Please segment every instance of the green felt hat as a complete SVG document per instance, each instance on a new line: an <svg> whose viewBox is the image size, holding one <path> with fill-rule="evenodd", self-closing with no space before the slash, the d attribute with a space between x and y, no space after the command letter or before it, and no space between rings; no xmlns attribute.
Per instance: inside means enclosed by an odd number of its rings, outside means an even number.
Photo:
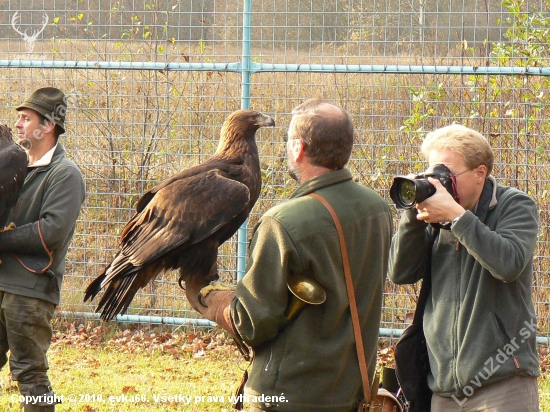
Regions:
<svg viewBox="0 0 550 412"><path fill-rule="evenodd" d="M53 87L45 87L36 90L19 106L15 109L18 111L26 108L34 110L48 120L51 121L57 125L65 132L65 118L67 110L67 99L62 91Z"/></svg>

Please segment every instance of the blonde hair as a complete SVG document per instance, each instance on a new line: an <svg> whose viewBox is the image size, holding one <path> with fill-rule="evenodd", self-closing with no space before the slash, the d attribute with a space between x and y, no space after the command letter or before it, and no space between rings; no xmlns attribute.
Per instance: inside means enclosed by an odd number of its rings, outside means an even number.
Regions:
<svg viewBox="0 0 550 412"><path fill-rule="evenodd" d="M455 124L437 129L427 134L421 146L420 151L427 160L431 151L451 151L462 155L464 159L465 164L470 170L484 164L487 168L487 176L491 173L494 161L494 154L486 138L478 132L461 125Z"/></svg>

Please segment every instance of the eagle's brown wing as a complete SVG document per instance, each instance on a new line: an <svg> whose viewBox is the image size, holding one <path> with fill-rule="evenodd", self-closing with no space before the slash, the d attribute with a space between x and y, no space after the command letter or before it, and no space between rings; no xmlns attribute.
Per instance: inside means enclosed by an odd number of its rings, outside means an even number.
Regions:
<svg viewBox="0 0 550 412"><path fill-rule="evenodd" d="M121 254L125 255L132 264L136 266L145 264L180 246L185 243L189 245L199 242L217 231L245 209L248 203L250 196L248 188L240 182L226 178L217 170L213 170L182 180L177 180L159 190L145 208L128 223L123 232L121 242Z"/></svg>
<svg viewBox="0 0 550 412"><path fill-rule="evenodd" d="M113 315L125 310L137 291L157 276L160 271L176 268L177 259L162 259L174 251L181 251L210 237L215 236L221 228L229 223L247 207L250 196L248 188L240 182L224 177L219 170L211 170L204 173L173 181L156 192L141 212L136 213L124 229L121 239L120 250L113 261L100 276L88 285L84 300L93 299L101 289L106 287L106 291L99 304L97 310L104 308L103 317L108 319ZM216 249L221 241L214 239Z"/></svg>
<svg viewBox="0 0 550 412"><path fill-rule="evenodd" d="M3 229L7 222L8 216L10 211L15 205L22 189L27 170L27 155L24 150L12 141L10 132L9 140L3 140L0 144L0 229ZM2 129L0 126L0 133L2 133ZM3 128L8 126L1 125Z"/></svg>

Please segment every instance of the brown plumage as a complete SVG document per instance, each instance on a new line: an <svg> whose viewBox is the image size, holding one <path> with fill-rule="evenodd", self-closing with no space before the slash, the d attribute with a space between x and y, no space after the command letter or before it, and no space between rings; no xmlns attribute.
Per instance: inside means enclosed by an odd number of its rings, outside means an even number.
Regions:
<svg viewBox="0 0 550 412"><path fill-rule="evenodd" d="M89 284L85 292L84 301L94 298L102 288L106 290L95 311L102 311L101 319L110 320L119 313L124 313L138 290L146 285L162 271L179 268L179 283L195 282L205 285L217 278L217 259L218 247L232 236L246 219L259 196L261 185L261 173L257 148L255 141L255 133L261 126L274 126L274 120L252 110L240 110L229 115L222 126L219 144L215 154L203 163L176 174L144 194L137 203L136 212L122 232L119 250L114 259L106 268L102 274Z"/></svg>
<svg viewBox="0 0 550 412"><path fill-rule="evenodd" d="M27 155L23 149L13 141L11 130L7 125L0 124L0 230L2 230L6 224L10 211L15 205L22 189L27 170L27 163L28 165Z"/></svg>

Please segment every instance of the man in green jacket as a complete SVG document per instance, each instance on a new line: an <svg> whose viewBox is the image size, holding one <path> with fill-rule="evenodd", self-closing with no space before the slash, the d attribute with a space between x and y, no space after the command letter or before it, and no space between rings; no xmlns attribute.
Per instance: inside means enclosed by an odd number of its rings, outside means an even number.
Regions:
<svg viewBox="0 0 550 412"><path fill-rule="evenodd" d="M392 231L392 214L387 202L371 189L354 182L350 171L345 168L352 150L354 130L350 117L344 110L326 101L312 99L294 109L286 144L289 172L300 184L290 200L270 209L253 228L246 273L234 292L222 291L210 292L202 304L197 299L198 290L187 290L187 296L192 305L207 318L213 320L253 348L254 356L250 374L242 399L251 404L252 410L349 412L356 409L363 394L338 237L331 215L319 201L306 195L315 192L326 198L336 211L342 223L348 250L369 374L371 381L375 370L383 290ZM297 274L319 283L326 293L326 301L319 305L307 305L293 320L284 315L292 304L287 284Z"/></svg>
<svg viewBox="0 0 550 412"><path fill-rule="evenodd" d="M51 412L60 399L53 392L47 375L48 365L46 354L50 344L52 335L51 321L55 307L59 304L61 284L65 268L65 259L69 244L74 234L76 220L85 197L85 187L80 171L74 163L65 157L64 149L58 141L59 135L65 132L65 117L67 109L67 100L63 92L53 87L45 87L35 91L17 108L18 116L15 126L19 142L26 142L29 164L23 190L15 207L10 214L8 222L14 222L16 229L0 233L0 341L0 368L8 362L7 352L10 351L9 364L13 379L18 382L19 389L24 398L23 405L25 412Z"/></svg>
<svg viewBox="0 0 550 412"><path fill-rule="evenodd" d="M453 125L428 133L420 149L431 167L443 163L453 174L460 202L454 199L437 179L428 178L437 191L434 195L404 212L392 243L389 274L390 279L397 284L417 283L431 268L432 289L424 312L424 329L427 343L431 373L427 381L433 392L431 412L468 412L472 411L525 412L538 412L537 378L540 374L536 343L536 316L532 299L533 256L538 232L538 217L536 203L520 190L499 185L491 175L494 154L487 141L480 133L459 125ZM450 230L441 229L432 246L430 223L451 222ZM431 262L427 259L431 247Z"/></svg>

